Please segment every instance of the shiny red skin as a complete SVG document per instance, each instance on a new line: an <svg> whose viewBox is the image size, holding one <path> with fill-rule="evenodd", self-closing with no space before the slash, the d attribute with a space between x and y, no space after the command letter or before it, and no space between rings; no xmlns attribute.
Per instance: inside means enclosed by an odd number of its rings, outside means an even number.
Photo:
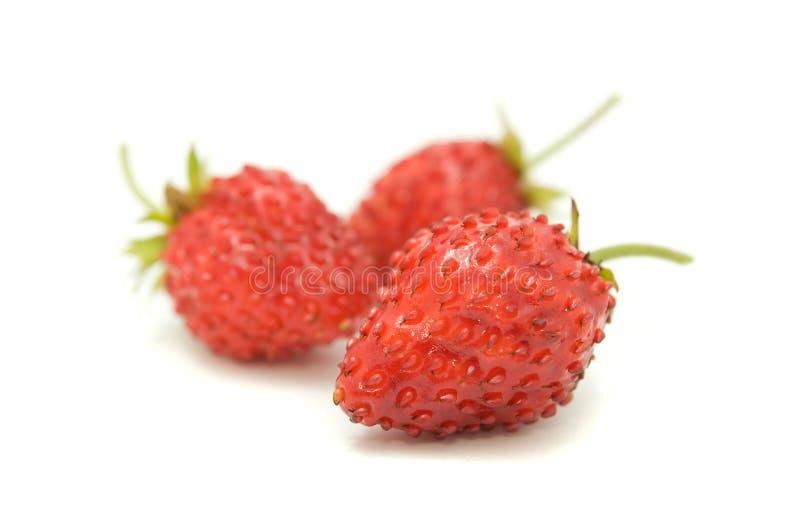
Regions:
<svg viewBox="0 0 800 532"><path fill-rule="evenodd" d="M351 216L350 223L380 265L386 264L391 253L400 248L417 230L448 216L460 217L493 206L502 212L523 209L527 204L522 192L519 172L511 164L497 145L482 141L463 141L430 145L398 162L376 182L370 194Z"/></svg>
<svg viewBox="0 0 800 532"><path fill-rule="evenodd" d="M603 328L616 301L610 293L611 285L599 276L599 268L585 260L585 254L571 245L561 225L549 225L545 216L532 218L527 211L502 215L492 209L460 219L451 217L418 232L392 259L392 281L379 293L379 303L373 307L359 332L351 339L337 380L333 399L354 422L404 430L412 437L428 431L439 437L461 431L487 430L500 425L510 430L556 413L557 405L566 405L593 356L593 346L604 338Z"/></svg>
<svg viewBox="0 0 800 532"><path fill-rule="evenodd" d="M329 211L306 185L295 183L286 172L245 166L239 174L225 179L213 179L198 208L183 216L169 234L163 260L167 266L165 284L179 314L183 316L189 329L215 352L241 360L264 359L271 360L282 359L318 344L323 344L351 331L354 318L365 311L371 301L368 291L359 287L351 295L333 286L330 274L334 268L346 268L357 276L371 263L351 228ZM278 280L282 272L299 271L308 266L317 267L321 273L316 293L310 293L290 280L283 294ZM275 281L274 288L267 289L270 275ZM267 266L274 259L272 270Z"/></svg>

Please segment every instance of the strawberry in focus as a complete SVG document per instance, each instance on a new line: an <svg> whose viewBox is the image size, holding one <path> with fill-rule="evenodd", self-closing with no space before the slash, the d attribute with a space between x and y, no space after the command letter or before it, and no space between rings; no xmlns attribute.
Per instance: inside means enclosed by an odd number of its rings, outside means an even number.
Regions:
<svg viewBox="0 0 800 532"><path fill-rule="evenodd" d="M392 280L380 290L379 301L348 345L332 397L353 422L403 430L413 437L427 431L440 438L459 431L488 430L500 425L509 430L555 414L558 406L567 404L593 357L594 345L604 340L604 328L615 305L613 273L600 265L601 260L630 255L651 255L684 263L691 260L688 256L660 247L636 244L607 248L587 254L578 249L577 212L573 201L573 227L568 235L562 225L550 225L544 214L534 218L526 211L500 214L495 208L461 218L450 217L416 233L392 258Z"/></svg>
<svg viewBox="0 0 800 532"><path fill-rule="evenodd" d="M590 116L572 130L534 157L526 160L520 140L503 116L504 134L499 143L484 141L458 141L432 144L406 157L391 167L387 173L377 180L370 194L351 216L349 222L379 264L386 264L391 253L400 247L415 231L447 216L463 216L492 206L502 212L520 210L529 206L542 207L559 194L557 190L532 184L526 176L531 169L557 151L584 131L617 103L618 97L612 96Z"/></svg>
<svg viewBox="0 0 800 532"><path fill-rule="evenodd" d="M246 166L233 177L209 179L193 151L189 155L189 189L185 193L168 184L166 190L166 208L161 209L143 195L133 179L128 162L127 152L123 146L121 153L124 174L132 190L149 211L144 220L160 222L166 229L166 233L132 242L128 251L139 259L144 270L160 262L165 268L163 283L174 302L176 312L182 316L191 332L216 353L227 355L239 360L282 359L351 332L353 319L364 311L370 302L369 289L353 285L370 261L355 234L341 219L329 212L308 186L297 183L284 171Z"/></svg>

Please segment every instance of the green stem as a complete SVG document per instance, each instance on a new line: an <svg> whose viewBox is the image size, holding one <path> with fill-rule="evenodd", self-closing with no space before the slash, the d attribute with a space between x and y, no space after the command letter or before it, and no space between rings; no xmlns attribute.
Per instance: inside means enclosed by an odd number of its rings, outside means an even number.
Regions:
<svg viewBox="0 0 800 532"><path fill-rule="evenodd" d="M635 256L646 256L659 258L669 260L681 264L687 264L692 262L693 258L686 254L664 247L646 244L633 243L610 246L589 252L589 257L591 261L598 264L608 260L624 257Z"/></svg>
<svg viewBox="0 0 800 532"><path fill-rule="evenodd" d="M619 95L614 94L607 99L603 104L576 126L536 155L527 161L527 166L530 168L539 164L557 152L575 139L588 129L618 103L620 99Z"/></svg>
<svg viewBox="0 0 800 532"><path fill-rule="evenodd" d="M127 184L133 193L145 207L154 213L161 213L161 211L142 191L134 179L129 160L128 149L124 144L119 147L119 156L122 169L123 175Z"/></svg>

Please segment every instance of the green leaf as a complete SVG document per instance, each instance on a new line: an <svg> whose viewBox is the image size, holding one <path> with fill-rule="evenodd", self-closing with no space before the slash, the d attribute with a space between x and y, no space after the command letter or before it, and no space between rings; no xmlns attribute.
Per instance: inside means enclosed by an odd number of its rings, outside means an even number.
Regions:
<svg viewBox="0 0 800 532"><path fill-rule="evenodd" d="M199 196L207 187L208 177L204 166L198 158L196 153L194 147L191 147L189 153L187 163L187 170L190 194L195 197Z"/></svg>
<svg viewBox="0 0 800 532"><path fill-rule="evenodd" d="M145 271L159 261L166 246L167 237L164 235L156 235L156 236L140 239L133 240L129 245L126 252L139 260L140 264L140 270Z"/></svg>
<svg viewBox="0 0 800 532"><path fill-rule="evenodd" d="M498 113L503 129L503 133L499 145L505 156L508 160L521 175L524 172L525 168L522 143L518 135L512 128L505 112L502 107L498 107Z"/></svg>

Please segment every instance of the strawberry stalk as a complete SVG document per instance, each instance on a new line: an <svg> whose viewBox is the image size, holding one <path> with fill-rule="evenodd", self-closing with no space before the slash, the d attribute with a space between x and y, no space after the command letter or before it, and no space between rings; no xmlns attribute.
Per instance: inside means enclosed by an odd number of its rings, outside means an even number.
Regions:
<svg viewBox="0 0 800 532"><path fill-rule="evenodd" d="M637 256L646 256L664 259L680 264L687 264L693 261L692 257L684 253L664 247L649 244L635 243L628 243L601 248L590 252L592 260L597 263L622 257Z"/></svg>
<svg viewBox="0 0 800 532"><path fill-rule="evenodd" d="M607 281L611 282L616 290L620 290L612 270L603 266L602 262L619 258L637 256L644 256L658 258L671 261L680 264L688 264L694 260L691 256L682 252L661 246L639 243L627 243L600 248L587 253L584 260L600 267L600 276ZM579 248L579 221L580 215L574 197L571 201L571 225L568 235L569 242L575 247Z"/></svg>
<svg viewBox="0 0 800 532"><path fill-rule="evenodd" d="M575 140L597 122L615 106L620 100L619 95L613 94L592 113L571 129L537 154L526 161L527 168L532 168L540 164L547 159Z"/></svg>
<svg viewBox="0 0 800 532"><path fill-rule="evenodd" d="M498 112L503 129L503 133L499 145L508 160L517 170L523 182L523 192L529 204L533 206L543 207L564 195L563 190L531 183L528 174L531 170L571 143L609 112L621 100L617 94L611 96L594 111L575 126L532 157L525 156L521 140L512 127L505 112L501 107Z"/></svg>

